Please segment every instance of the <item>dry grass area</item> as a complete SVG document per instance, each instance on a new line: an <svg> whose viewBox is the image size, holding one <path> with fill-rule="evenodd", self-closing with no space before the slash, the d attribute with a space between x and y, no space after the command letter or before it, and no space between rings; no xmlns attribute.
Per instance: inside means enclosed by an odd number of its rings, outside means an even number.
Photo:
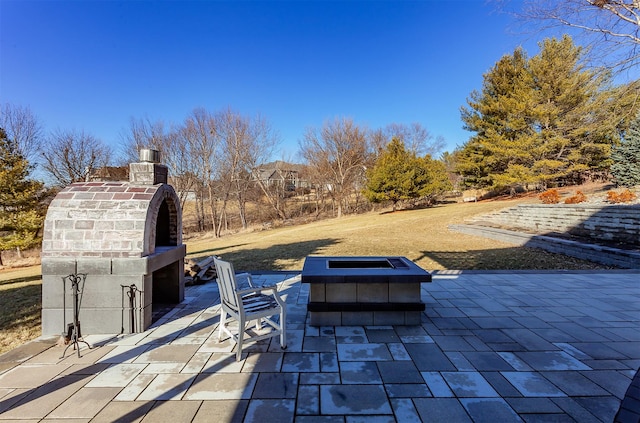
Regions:
<svg viewBox="0 0 640 423"><path fill-rule="evenodd" d="M30 266L30 267L0 271L0 353L7 351L25 342L39 337L41 333L41 275L40 266Z"/></svg>
<svg viewBox="0 0 640 423"><path fill-rule="evenodd" d="M450 204L427 209L398 211L394 213L378 212L321 221L302 225L224 237L219 239L207 238L192 239L187 243L190 256L197 257L219 255L235 263L236 269L249 270L300 270L307 255L397 255L406 256L427 270L456 269L584 269L604 268L597 264L535 249L522 247L474 236L448 231L448 225L462 222L469 217L524 202L540 202L534 198L522 199Z"/></svg>
<svg viewBox="0 0 640 423"><path fill-rule="evenodd" d="M427 270L452 269L593 269L605 267L593 263L525 247L518 247L480 237L451 232L447 228L449 224L462 223L469 217L524 202L540 202L534 197L511 200L450 204L427 209L398 211L394 213L384 211L319 221L302 225L233 235L217 239L206 236L185 240L190 257L219 255L233 262L237 270L300 270L307 255L395 255L406 256ZM39 265L29 267L0 270L0 354L40 335L41 274Z"/></svg>

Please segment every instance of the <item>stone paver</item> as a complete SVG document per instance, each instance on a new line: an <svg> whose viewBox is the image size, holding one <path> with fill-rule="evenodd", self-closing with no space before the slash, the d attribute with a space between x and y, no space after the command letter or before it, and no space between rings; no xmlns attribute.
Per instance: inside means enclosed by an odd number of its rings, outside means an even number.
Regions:
<svg viewBox="0 0 640 423"><path fill-rule="evenodd" d="M46 417L50 418L67 419L88 418L92 418L110 402L118 394L119 388L90 388L85 386L61 404Z"/></svg>
<svg viewBox="0 0 640 423"><path fill-rule="evenodd" d="M392 414L392 410L388 398L382 385L346 385L324 385L320 387L320 395L321 413L328 415L367 415Z"/></svg>
<svg viewBox="0 0 640 423"><path fill-rule="evenodd" d="M497 393L479 372L443 372L442 375L449 386L450 386L456 397L462 398L469 397L498 397Z"/></svg>
<svg viewBox="0 0 640 423"><path fill-rule="evenodd" d="M274 421L317 422L463 422L524 421L637 422L640 414L640 272L445 272L434 275L433 282L420 289L426 306L420 326L309 326L307 319L308 286L300 284L296 273L277 272L255 275L262 284L279 283L288 305L288 349L282 350L275 339L249 345L240 361L236 362L233 343L217 340L217 286L213 283L187 287L184 302L174 307L143 334L86 336L94 348L60 358L61 348L45 339L0 356L0 421L123 421L203 422L212 420L229 422Z"/></svg>

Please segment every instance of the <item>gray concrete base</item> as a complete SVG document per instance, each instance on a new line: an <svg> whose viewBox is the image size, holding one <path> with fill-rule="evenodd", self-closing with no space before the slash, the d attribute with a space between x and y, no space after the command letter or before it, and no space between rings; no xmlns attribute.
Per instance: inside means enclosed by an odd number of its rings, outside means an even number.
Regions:
<svg viewBox="0 0 640 423"><path fill-rule="evenodd" d="M322 310L310 310L310 325L315 326L388 325L415 325L420 324L420 317L423 307L419 310L414 309L416 305L421 305L420 292L420 283L395 283L391 282L381 283L359 282L361 283L314 283L310 284L309 302L324 306ZM389 310L390 304L397 304L397 308ZM362 310L353 310L360 307Z"/></svg>
<svg viewBox="0 0 640 423"><path fill-rule="evenodd" d="M156 253L150 256L135 259L89 258L59 258L43 257L42 262L42 334L46 336L66 333L68 324L73 322L73 300L70 281L66 278L70 275L86 275L79 300L80 310L81 334L122 333L141 332L151 326L154 302L165 304L178 304L184 300L184 258L186 254L186 245L175 247L166 247L158 248ZM130 300L133 296L133 314Z"/></svg>

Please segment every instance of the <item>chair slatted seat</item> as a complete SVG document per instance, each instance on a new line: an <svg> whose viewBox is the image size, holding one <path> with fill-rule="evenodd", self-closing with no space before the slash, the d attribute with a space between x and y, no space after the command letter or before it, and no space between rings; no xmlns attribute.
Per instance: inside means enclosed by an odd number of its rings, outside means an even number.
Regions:
<svg viewBox="0 0 640 423"><path fill-rule="evenodd" d="M236 276L233 266L230 262L215 258L214 263L217 273L217 281L221 297L220 320L218 335L218 340L222 339L222 334L227 334L237 345L236 358L237 362L241 359L243 344L247 341L256 341L273 337L280 336L280 342L281 348L286 349L286 304L278 294L276 286L254 287L250 274L244 273ZM228 326L227 314L238 322L238 331L233 331ZM239 289L237 279L241 276L248 280L249 288ZM249 324L254 321L257 335L253 336L248 332ZM263 334L259 334L263 329L263 324L270 326L270 332ZM272 317L279 316L278 322Z"/></svg>

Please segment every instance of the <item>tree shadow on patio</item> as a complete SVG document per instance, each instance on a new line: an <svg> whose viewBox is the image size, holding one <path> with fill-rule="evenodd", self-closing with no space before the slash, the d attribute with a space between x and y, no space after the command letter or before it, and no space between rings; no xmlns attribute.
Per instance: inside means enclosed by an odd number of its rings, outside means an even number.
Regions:
<svg viewBox="0 0 640 423"><path fill-rule="evenodd" d="M609 267L557 253L553 253L536 248L515 246L511 248L500 248L466 251L462 252L454 251L422 251L420 256L414 260L427 270L434 269L469 270L571 270L594 269L608 269Z"/></svg>

